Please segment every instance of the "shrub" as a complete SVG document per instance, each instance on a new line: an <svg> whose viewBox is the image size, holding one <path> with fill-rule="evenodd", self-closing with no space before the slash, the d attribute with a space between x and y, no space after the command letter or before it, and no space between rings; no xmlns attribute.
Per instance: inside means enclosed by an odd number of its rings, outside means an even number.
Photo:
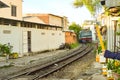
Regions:
<svg viewBox="0 0 120 80"><path fill-rule="evenodd" d="M10 55L11 53L11 46L6 44L0 44L0 54L3 55Z"/></svg>
<svg viewBox="0 0 120 80"><path fill-rule="evenodd" d="M70 44L70 48L72 49L77 47L78 45L79 47L79 43L72 43L74 44Z"/></svg>

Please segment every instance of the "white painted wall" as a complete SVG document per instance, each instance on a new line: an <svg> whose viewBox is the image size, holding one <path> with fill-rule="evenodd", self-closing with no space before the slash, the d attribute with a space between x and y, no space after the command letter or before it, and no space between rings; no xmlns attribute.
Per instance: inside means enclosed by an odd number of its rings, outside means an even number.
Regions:
<svg viewBox="0 0 120 80"><path fill-rule="evenodd" d="M95 26L94 25L90 25L90 29L92 32L92 40L95 41L96 41L96 35Z"/></svg>
<svg viewBox="0 0 120 80"><path fill-rule="evenodd" d="M107 49L111 51L114 51L114 42L115 42L114 38L114 34L117 34L115 33L114 28L114 20L119 20L120 18L120 17L110 17L110 15L107 19ZM118 36L116 35L116 46L120 46L119 42L117 41L120 41L120 36ZM120 29L117 24L116 29L117 27L117 31L120 31Z"/></svg>
<svg viewBox="0 0 120 80"><path fill-rule="evenodd" d="M55 49L59 48L59 46L63 43L65 43L65 36L64 32L60 31L46 30L31 28L23 28L19 27L7 26L0 25L0 43L5 44L10 43L13 47L13 52L18 52L20 56L21 56L27 53L28 52L27 47L28 49L27 44L27 31L31 31L31 48L32 52L44 51L45 50ZM4 33L4 31L9 31L9 33ZM43 32L44 34L44 35L42 34Z"/></svg>

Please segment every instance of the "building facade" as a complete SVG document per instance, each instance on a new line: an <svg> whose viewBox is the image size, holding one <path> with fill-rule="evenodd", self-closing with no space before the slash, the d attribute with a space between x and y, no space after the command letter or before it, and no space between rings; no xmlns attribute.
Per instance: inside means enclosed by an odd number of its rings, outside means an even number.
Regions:
<svg viewBox="0 0 120 80"><path fill-rule="evenodd" d="M61 44L64 43L65 43L65 33L61 30L63 30L63 26L60 25L62 24L57 22L61 21L61 19L57 19L54 17L52 18L54 22L55 20L57 25L52 25L55 23L51 21L52 24L47 24L42 21L42 20L37 17L26 17L24 20L22 17L22 0L2 0L5 4L9 6L10 7L0 8L0 41L1 44L10 44L12 47L13 45L12 52L16 52L19 53L19 56L28 55L32 52L37 52L47 50L58 49Z"/></svg>
<svg viewBox="0 0 120 80"><path fill-rule="evenodd" d="M22 20L22 0L1 0L1 2L4 2L7 6L8 4L8 7L2 8L0 8L0 17L12 19L18 20Z"/></svg>
<svg viewBox="0 0 120 80"><path fill-rule="evenodd" d="M119 49L120 43L120 34L119 36L120 30L120 0L114 0L114 2L111 0L102 0L101 3L101 5L105 6L107 10L103 11L105 12L100 15L102 16L99 16L99 19L101 23L101 25L105 25L107 28L106 40L107 44L107 49L113 52L117 52L120 51Z"/></svg>
<svg viewBox="0 0 120 80"><path fill-rule="evenodd" d="M42 14L38 13L40 14L26 14L26 16L37 16L39 18L46 24L58 26L61 26L63 29L64 30L68 28L68 22L67 17L63 16L64 17L52 14Z"/></svg>
<svg viewBox="0 0 120 80"><path fill-rule="evenodd" d="M20 27L14 26L0 25L0 43L3 44L7 44L9 43L12 47L13 45L12 52L16 52L19 53L19 56L24 56L22 55L30 54L32 52L37 52L47 50L58 49L59 47L62 43L65 43L65 35L62 31L58 31L42 29L32 28Z"/></svg>

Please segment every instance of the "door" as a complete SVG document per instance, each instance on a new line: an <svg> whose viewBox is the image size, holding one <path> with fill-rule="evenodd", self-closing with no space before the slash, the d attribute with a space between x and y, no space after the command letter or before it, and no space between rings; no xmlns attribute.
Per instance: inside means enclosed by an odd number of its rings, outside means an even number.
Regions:
<svg viewBox="0 0 120 80"><path fill-rule="evenodd" d="M28 44L28 52L31 52L31 31L28 31L27 34L27 39L28 41L27 40Z"/></svg>
<svg viewBox="0 0 120 80"><path fill-rule="evenodd" d="M30 52L31 52L31 31L23 31L23 53Z"/></svg>

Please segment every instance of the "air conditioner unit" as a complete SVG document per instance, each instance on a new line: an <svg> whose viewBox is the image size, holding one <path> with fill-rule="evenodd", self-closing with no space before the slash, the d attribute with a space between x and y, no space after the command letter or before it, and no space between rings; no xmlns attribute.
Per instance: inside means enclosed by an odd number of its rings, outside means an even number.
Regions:
<svg viewBox="0 0 120 80"><path fill-rule="evenodd" d="M108 8L112 7L115 7L120 6L120 0L105 0L105 3L106 7L110 7Z"/></svg>

